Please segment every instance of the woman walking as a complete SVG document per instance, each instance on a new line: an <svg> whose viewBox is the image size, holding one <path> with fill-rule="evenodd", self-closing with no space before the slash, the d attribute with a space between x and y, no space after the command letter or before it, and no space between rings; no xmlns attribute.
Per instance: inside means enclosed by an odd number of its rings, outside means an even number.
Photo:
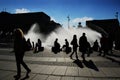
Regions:
<svg viewBox="0 0 120 80"><path fill-rule="evenodd" d="M26 47L25 44L26 46L26 41L24 37L23 32L20 28L19 28L15 30L15 34L14 45L14 49L16 61L17 71L17 75L14 76L14 78L19 79L21 76L21 65L26 69L27 73L26 72L26 77L30 77L28 75L31 71L28 67L23 60L23 59L25 52Z"/></svg>

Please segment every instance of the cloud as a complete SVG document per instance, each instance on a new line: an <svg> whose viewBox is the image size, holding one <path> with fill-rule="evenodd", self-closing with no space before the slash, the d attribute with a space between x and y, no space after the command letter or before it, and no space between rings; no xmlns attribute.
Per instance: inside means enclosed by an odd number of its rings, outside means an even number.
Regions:
<svg viewBox="0 0 120 80"><path fill-rule="evenodd" d="M85 26L85 22L88 20L93 20L93 18L91 17L85 17L87 16L80 18L76 18L72 20L71 20L73 25L78 25L79 22L81 22L83 26Z"/></svg>
<svg viewBox="0 0 120 80"><path fill-rule="evenodd" d="M73 23L84 22L86 22L88 20L93 20L93 18L91 17L85 17L87 16L80 18L76 18L72 20Z"/></svg>
<svg viewBox="0 0 120 80"><path fill-rule="evenodd" d="M31 11L25 8L20 8L22 9L17 9L16 8L15 13L27 13Z"/></svg>
<svg viewBox="0 0 120 80"><path fill-rule="evenodd" d="M51 17L51 21L52 20L56 22L56 19L53 17Z"/></svg>

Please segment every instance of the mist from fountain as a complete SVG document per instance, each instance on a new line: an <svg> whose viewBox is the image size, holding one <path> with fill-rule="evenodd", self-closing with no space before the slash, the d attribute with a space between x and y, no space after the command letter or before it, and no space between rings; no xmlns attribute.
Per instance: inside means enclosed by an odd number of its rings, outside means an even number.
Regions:
<svg viewBox="0 0 120 80"><path fill-rule="evenodd" d="M69 43L72 41L73 35L77 35L77 38L79 42L79 39L82 35L82 33L86 33L87 39L88 41L91 45L92 46L95 40L98 40L98 43L101 37L101 34L87 27L75 28L72 27L68 29L69 28L60 27L51 32L50 34L46 35L43 34L38 31L40 31L39 26L38 24L33 24L35 25L31 26L30 30L28 32L25 36L26 39L30 38L32 42L33 40L36 44L38 38L41 39L42 43L43 46L47 48L51 48L54 44L55 39L58 38L58 42L61 44L61 48L65 43L65 39L67 39Z"/></svg>
<svg viewBox="0 0 120 80"><path fill-rule="evenodd" d="M30 39L30 40L34 42L35 44L39 38L40 39L43 41L45 40L45 34L44 36L41 32L40 34L40 29L38 24L36 23L34 24L33 24L27 34L25 34L26 41L29 37Z"/></svg>

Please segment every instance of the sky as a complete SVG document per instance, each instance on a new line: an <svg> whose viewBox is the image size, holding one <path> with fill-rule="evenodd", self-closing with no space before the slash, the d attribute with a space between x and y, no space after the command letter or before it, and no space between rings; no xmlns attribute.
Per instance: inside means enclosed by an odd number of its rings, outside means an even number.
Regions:
<svg viewBox="0 0 120 80"><path fill-rule="evenodd" d="M70 26L77 26L79 21L80 22L81 22L84 27L85 25L85 21L88 20L95 20L108 19L112 19L116 18L115 15L117 11L119 16L120 10L120 0L0 0L0 11L6 11L12 13L20 13L37 12L44 12L51 17L51 20L55 20L54 21L61 24L65 27L67 27L68 21L68 15L70 18ZM120 20L120 18L118 15L118 19Z"/></svg>

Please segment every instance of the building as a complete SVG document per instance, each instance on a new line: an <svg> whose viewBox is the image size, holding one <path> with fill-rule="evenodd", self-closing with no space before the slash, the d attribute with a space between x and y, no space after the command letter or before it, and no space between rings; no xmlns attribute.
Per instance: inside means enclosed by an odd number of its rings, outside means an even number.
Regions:
<svg viewBox="0 0 120 80"><path fill-rule="evenodd" d="M25 13L13 14L6 12L1 12L0 15L0 36L1 40L3 38L6 40L8 40L4 38L8 37L8 36L13 34L14 29L19 28L21 28L25 34L26 33L27 33L30 28L34 23L38 23L39 24L40 32L46 35L48 34L58 27L61 26L60 24L53 21L51 21L50 16L49 16L43 12L37 12L29 13Z"/></svg>
<svg viewBox="0 0 120 80"><path fill-rule="evenodd" d="M86 25L92 29L97 31L106 36L110 36L113 40L117 42L116 46L118 46L120 50L120 27L118 19L105 19L103 20L96 20L86 21Z"/></svg>
<svg viewBox="0 0 120 80"><path fill-rule="evenodd" d="M23 13L15 14L11 14L7 12L1 12L0 15L0 30L5 30L5 32L12 31L16 28L18 28L18 27L22 29L25 33L30 29L31 25L35 24L33 23L37 23L41 26L40 27L41 32L46 33L50 32L59 25L61 25L53 21L51 21L49 16L43 12L39 12L29 13Z"/></svg>

